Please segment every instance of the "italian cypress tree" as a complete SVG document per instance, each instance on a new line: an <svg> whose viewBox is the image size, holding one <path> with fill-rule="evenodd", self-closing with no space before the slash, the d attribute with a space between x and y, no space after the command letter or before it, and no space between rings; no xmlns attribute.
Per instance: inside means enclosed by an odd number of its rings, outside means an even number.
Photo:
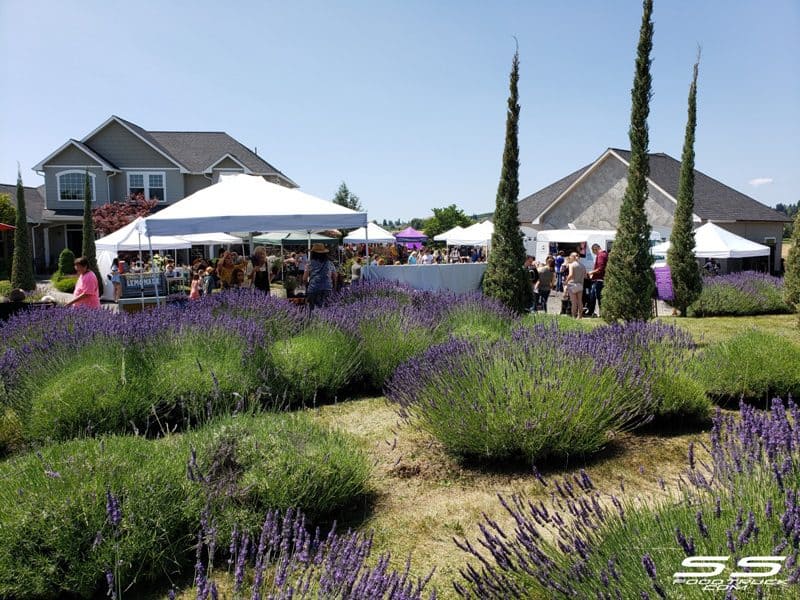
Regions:
<svg viewBox="0 0 800 600"><path fill-rule="evenodd" d="M18 168L17 190L16 188L17 204L14 238L14 247L12 261L11 284L13 288L20 288L24 290L31 291L36 288L28 229L24 190L21 174Z"/></svg>
<svg viewBox="0 0 800 600"><path fill-rule="evenodd" d="M645 212L645 205L648 195L647 181L649 174L648 144L649 140L647 121L652 82L650 73L653 27L651 20L653 1L644 0L642 22L638 47L632 96L631 122L629 132L631 147L630 163L627 176L628 182L621 206L616 236L606 269L602 316L607 321L626 320L646 320L652 316L652 297L655 287L653 275L651 270L652 260L649 243L651 229Z"/></svg>
<svg viewBox="0 0 800 600"><path fill-rule="evenodd" d="M100 296L102 296L103 290L103 281L101 278L97 264L94 228L92 214L92 189L90 176L88 170L85 173L84 198L83 223L82 238L82 255L87 258L91 270L97 278Z"/></svg>
<svg viewBox="0 0 800 600"><path fill-rule="evenodd" d="M519 57L518 49L514 55L510 77L510 92L508 103L505 146L500 181L497 190L494 229L487 268L483 281L483 290L486 295L496 298L517 312L522 312L530 307L532 302L532 291L529 278L524 268L525 254L522 235L519 228L517 201L519 193L518 173L519 169L518 126L520 108L518 101Z"/></svg>
<svg viewBox="0 0 800 600"><path fill-rule="evenodd" d="M684 317L688 306L698 298L702 290L702 280L698 263L694 255L695 243L692 218L694 206L694 144L696 125L696 100L699 57L694 66L692 82L690 86L688 102L688 113L680 174L678 195L673 227L670 239L671 243L667 256L667 261L670 267L674 294L674 305Z"/></svg>
<svg viewBox="0 0 800 600"><path fill-rule="evenodd" d="M800 313L800 210L795 216L792 238L791 239L792 245L789 251L785 266L784 295L785 299L789 304L794 306L798 313Z"/></svg>

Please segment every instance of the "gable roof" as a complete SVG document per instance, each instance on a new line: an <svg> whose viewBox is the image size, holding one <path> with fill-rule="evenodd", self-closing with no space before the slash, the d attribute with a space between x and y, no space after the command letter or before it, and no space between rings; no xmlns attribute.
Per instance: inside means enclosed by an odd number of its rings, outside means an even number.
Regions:
<svg viewBox="0 0 800 600"><path fill-rule="evenodd" d="M42 214L45 206L44 197L44 186L34 187L23 186L26 209L27 223L34 224L42 222ZM12 204L16 207L16 184L0 184L0 194L8 194L11 198Z"/></svg>
<svg viewBox="0 0 800 600"><path fill-rule="evenodd" d="M537 218L560 196L595 163L593 162L577 170L563 178L531 195L524 198L518 202L518 217L520 222L531 223Z"/></svg>
<svg viewBox="0 0 800 600"><path fill-rule="evenodd" d="M694 214L702 220L721 221L770 221L787 222L789 218L746 195L694 169L695 181ZM520 222L532 222L559 200L566 190L609 154L627 164L630 159L630 151L610 147L597 161L583 167L537 192L519 201L518 208ZM649 154L650 175L649 181L668 195L673 201L677 202L680 168L681 162L664 153Z"/></svg>
<svg viewBox="0 0 800 600"><path fill-rule="evenodd" d="M785 222L790 220L787 216L728 186L695 169L694 204L694 213L703 220L722 221L778 221ZM650 180L677 200L681 162L664 153L649 154ZM622 157L627 163L630 159L630 150L611 149Z"/></svg>
<svg viewBox="0 0 800 600"><path fill-rule="evenodd" d="M96 162L102 167L104 171L116 172L120 171L112 164L83 143L74 139L70 139L31 169L37 171L42 170L43 166L56 156L65 150L68 146L73 146L85 154Z"/></svg>
<svg viewBox="0 0 800 600"><path fill-rule="evenodd" d="M205 173L228 155L243 166L253 174L278 176L293 187L299 187L292 180L225 132L194 132L152 131L148 134L171 154L181 161L192 173Z"/></svg>
<svg viewBox="0 0 800 600"><path fill-rule="evenodd" d="M228 156L243 166L245 172L261 175L275 176L281 179L292 187L299 187L294 181L239 142L224 132L190 132L168 131L148 131L137 125L116 115L112 116L82 139L84 143L114 120L181 169L182 173L205 174L210 172L213 166Z"/></svg>

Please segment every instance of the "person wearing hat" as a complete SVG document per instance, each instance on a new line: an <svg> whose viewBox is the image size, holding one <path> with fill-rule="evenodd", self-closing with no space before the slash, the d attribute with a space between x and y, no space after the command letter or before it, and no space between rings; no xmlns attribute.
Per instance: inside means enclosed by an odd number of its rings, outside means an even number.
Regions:
<svg viewBox="0 0 800 600"><path fill-rule="evenodd" d="M335 268L328 255L329 251L322 243L314 243L311 249L311 258L305 268L303 275L303 281L306 286L306 300L311 310L316 307L324 305L333 288L333 279L335 272Z"/></svg>

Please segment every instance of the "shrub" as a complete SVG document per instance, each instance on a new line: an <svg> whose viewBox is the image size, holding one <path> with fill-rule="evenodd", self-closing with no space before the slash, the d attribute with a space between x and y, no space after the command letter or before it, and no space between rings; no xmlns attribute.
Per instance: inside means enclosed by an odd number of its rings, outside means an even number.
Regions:
<svg viewBox="0 0 800 600"><path fill-rule="evenodd" d="M699 298L688 308L688 315L697 317L730 315L735 316L790 313L792 308L783 300L784 279L752 271L746 271L729 275L704 278L703 289Z"/></svg>
<svg viewBox="0 0 800 600"><path fill-rule="evenodd" d="M7 297L13 288L9 280L0 280L0 297Z"/></svg>
<svg viewBox="0 0 800 600"><path fill-rule="evenodd" d="M727 340L708 347L698 358L696 366L696 377L705 387L708 393L717 397L736 400L740 398L768 400L777 395L800 396L800 346L781 336L753 329L737 335Z"/></svg>
<svg viewBox="0 0 800 600"><path fill-rule="evenodd" d="M477 294L460 297L450 301L451 307L444 312L441 326L443 335L448 333L455 337L474 337L490 343L509 336L512 328L518 321L518 316L498 301Z"/></svg>
<svg viewBox="0 0 800 600"><path fill-rule="evenodd" d="M65 248L60 253L58 261L58 269L56 273L59 275L69 275L75 273L74 263L75 261L75 255L69 248Z"/></svg>
<svg viewBox="0 0 800 600"><path fill-rule="evenodd" d="M159 434L167 427L182 426L232 409L236 402L234 395L246 393L256 386L255 374L242 364L243 344L234 338L218 333L210 336L189 332L173 340L153 340L139 346L127 346L108 340L86 346L80 350L52 357L39 368L25 373L18 382L17 406L31 407L23 410L26 438L30 440L65 439L88 434L125 432L131 430L138 433Z"/></svg>
<svg viewBox="0 0 800 600"><path fill-rule="evenodd" d="M356 442L344 434L330 432L301 416L269 414L228 419L183 436L173 436L153 441L134 436L73 440L0 463L0 533L0 598L95 596L104 587L106 571L113 570L122 585L172 577L186 567L194 556L193 543L201 523L201 509L206 505L219 511L218 530L230 533L233 521L246 526L262 522L268 508L296 506L312 515L330 514L364 494L370 468L365 455ZM186 478L188 459L190 474L194 481Z"/></svg>
<svg viewBox="0 0 800 600"><path fill-rule="evenodd" d="M676 414L705 417L709 406L705 396L663 397L680 365L688 360L691 342L688 336L666 325L635 323L600 328L590 332L562 332L552 326L516 330L509 341L499 341L487 351L474 341L453 340L433 348L420 357L407 362L395 372L388 386L389 398L400 405L402 415L431 432L451 452L459 456L473 456L494 459L513 457L531 460L597 452L616 432L634 427L655 415Z"/></svg>
<svg viewBox="0 0 800 600"><path fill-rule="evenodd" d="M325 429L303 414L268 414L229 417L200 430L185 435L184 444L196 449L195 479L202 481L211 495L213 506L224 528L230 531L234 523L249 526L259 526L267 509L298 508L313 518L334 514L366 493L371 469L366 454L356 440L347 434Z"/></svg>
<svg viewBox="0 0 800 600"><path fill-rule="evenodd" d="M154 579L175 574L182 564L193 537L185 475L185 462L166 444L154 444L138 437L120 437L101 440L84 440L48 447L37 453L0 463L0 502L5 507L0 513L0 596L21 598L56 597L72 594L88 597L101 588L105 580L104 573L116 564L119 576L126 581ZM112 527L106 509L108 491L118 498L123 516L119 527ZM192 509L199 510L200 504L195 502Z"/></svg>
<svg viewBox="0 0 800 600"><path fill-rule="evenodd" d="M796 426L800 412L791 402L788 410L777 399L768 413L742 405L739 416L717 414L711 436L710 464L695 459L693 445L689 449L689 467L682 479L681 493L666 500L639 499L622 502L612 495L610 507L584 472L556 484L551 503L534 503L519 495L501 503L517 525L510 536L487 516L479 542L489 553L482 553L466 540L458 545L482 564L461 569L462 580L454 584L460 596L488 598L684 598L696 600L720 596L748 598L797 596L793 587L800 578L797 546L800 535L794 526L800 516L795 489L800 470L798 451L800 432ZM672 578L686 556L726 556L731 572L741 556L786 556L783 571L777 578L785 584L727 587L729 571L720 576L722 587L699 585L681 585Z"/></svg>
<svg viewBox="0 0 800 600"><path fill-rule="evenodd" d="M277 398L284 396L290 401L305 401L335 397L360 374L361 360L361 351L357 340L334 325L323 323L312 326L300 333L287 339L277 341L269 348L270 383Z"/></svg>
<svg viewBox="0 0 800 600"><path fill-rule="evenodd" d="M76 287L78 277L71 275L65 275L57 278L52 281L53 286L59 291L63 293L74 293L75 285Z"/></svg>

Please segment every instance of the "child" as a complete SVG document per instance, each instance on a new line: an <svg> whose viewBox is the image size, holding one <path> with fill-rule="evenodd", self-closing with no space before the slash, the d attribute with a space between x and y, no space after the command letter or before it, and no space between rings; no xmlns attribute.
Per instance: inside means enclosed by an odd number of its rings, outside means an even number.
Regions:
<svg viewBox="0 0 800 600"><path fill-rule="evenodd" d="M205 271L205 275L203 278L202 287L202 291L203 295L210 295L215 287L214 268L209 266Z"/></svg>
<svg viewBox="0 0 800 600"><path fill-rule="evenodd" d="M191 300L196 300L200 298L200 285L201 287L200 277L199 273L194 272L192 276L189 298Z"/></svg>

